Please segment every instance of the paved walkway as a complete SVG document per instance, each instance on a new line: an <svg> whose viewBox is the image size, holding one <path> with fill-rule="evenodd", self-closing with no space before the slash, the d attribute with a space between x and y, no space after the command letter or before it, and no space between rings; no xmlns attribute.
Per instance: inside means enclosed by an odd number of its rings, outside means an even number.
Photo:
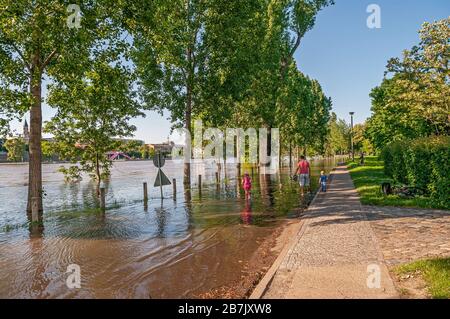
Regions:
<svg viewBox="0 0 450 319"><path fill-rule="evenodd" d="M274 264L275 270L269 271L268 276L273 276L267 288L258 290L264 291L263 296L255 296L257 289L252 297L275 298L389 298L398 297L373 231L365 214L362 210L358 196L346 167L338 167L333 176L329 191L325 194L320 194L313 205L305 213L303 217L304 222L285 254L280 255L278 263ZM368 287L368 279L373 278L369 271L379 270L380 285Z"/></svg>
<svg viewBox="0 0 450 319"><path fill-rule="evenodd" d="M399 264L421 259L426 259L438 257L450 257L450 211L408 208L388 207L380 207L364 206L363 208L366 212L376 236L379 241L382 252L388 266L394 266Z"/></svg>

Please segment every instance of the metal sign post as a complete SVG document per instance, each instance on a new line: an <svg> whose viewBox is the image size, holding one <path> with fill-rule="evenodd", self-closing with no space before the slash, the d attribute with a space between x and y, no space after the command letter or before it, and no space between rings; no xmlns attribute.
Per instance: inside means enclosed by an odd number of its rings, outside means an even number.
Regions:
<svg viewBox="0 0 450 319"><path fill-rule="evenodd" d="M160 186L161 199L163 199L163 191L162 187L166 185L171 185L171 182L161 169L161 167L163 167L165 163L165 158L161 156L161 153L157 153L153 159L154 165L158 168L158 172L154 185L154 187Z"/></svg>
<svg viewBox="0 0 450 319"><path fill-rule="evenodd" d="M161 175L163 174L158 174L159 176L159 180L160 188L161 198L163 198L162 180L162 176ZM160 170L161 165L161 155L162 154L158 153L158 165L160 171L161 169Z"/></svg>

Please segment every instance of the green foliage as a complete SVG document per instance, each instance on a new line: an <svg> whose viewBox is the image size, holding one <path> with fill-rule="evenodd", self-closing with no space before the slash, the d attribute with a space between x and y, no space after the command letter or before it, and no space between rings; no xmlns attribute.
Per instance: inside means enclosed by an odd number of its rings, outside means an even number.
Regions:
<svg viewBox="0 0 450 319"><path fill-rule="evenodd" d="M325 97L319 84L309 79L299 72L292 58L306 32L314 26L316 14L324 7L334 2L326 0L240 1L206 1L190 0L171 3L164 1L145 1L135 8L130 29L134 36L135 49L133 56L140 79L142 97L149 108L168 109L175 127L185 127L191 130L191 119L202 119L207 127L282 127L282 139L318 149L322 148L326 137L331 101Z"/></svg>
<svg viewBox="0 0 450 319"><path fill-rule="evenodd" d="M49 99L49 104L58 108L58 112L51 121L47 123L45 129L54 135L55 147L60 158L69 160L74 163L79 162L79 168L73 169L88 173L96 180L98 184L108 176L112 162L106 157L107 152L119 149L121 141L117 138L130 137L137 128L129 123L130 119L143 115L140 110L135 98L136 93L133 88L134 78L129 69L117 61L113 67L111 61L115 61L115 56L114 52L107 54L103 51L100 56L94 58L89 69L85 73L83 77L72 78L65 83L59 83L53 87ZM70 175L72 171L66 171Z"/></svg>
<svg viewBox="0 0 450 319"><path fill-rule="evenodd" d="M155 154L155 150L148 145L146 144L144 144L140 146L140 151L142 160L143 159L148 159L153 158L153 157Z"/></svg>
<svg viewBox="0 0 450 319"><path fill-rule="evenodd" d="M277 112L275 120L275 125L280 128L282 137L288 142L293 145L310 146L310 150L323 154L323 149L328 133L327 125L330 118L331 100L325 96L318 82L310 79L301 73L293 63L286 78L286 84L279 92L281 93L277 103Z"/></svg>
<svg viewBox="0 0 450 319"><path fill-rule="evenodd" d="M374 147L369 139L365 136L367 128L367 123L362 123L364 124L358 124L354 125L353 131L354 149L356 153L364 152L365 154L370 155L374 155L375 151Z"/></svg>
<svg viewBox="0 0 450 319"><path fill-rule="evenodd" d="M450 137L442 138L442 141L437 140L433 141L434 145L432 146L433 152L431 167L432 172L431 177L431 182L428 186L431 196L435 201L437 203L448 207L450 202Z"/></svg>
<svg viewBox="0 0 450 319"><path fill-rule="evenodd" d="M12 139L7 139L4 145L8 153L8 159L9 161L18 162L23 161L23 158L25 150L25 143L23 139L21 138L10 138Z"/></svg>
<svg viewBox="0 0 450 319"><path fill-rule="evenodd" d="M450 112L450 75L449 71L450 51L450 16L448 18L431 23L424 23L419 33L421 41L418 46L414 46L411 50L405 50L403 54L403 59L393 58L388 63L388 72L396 75L395 81L400 93L396 98L397 101L406 105L411 109L413 114L425 120L427 124L435 135L450 134L450 128L449 116Z"/></svg>
<svg viewBox="0 0 450 319"><path fill-rule="evenodd" d="M142 141L134 140L129 140L127 141L122 141L118 149L129 156L133 158L141 158L144 154L145 156L145 151L142 155L142 147L144 147L145 146Z"/></svg>
<svg viewBox="0 0 450 319"><path fill-rule="evenodd" d="M70 1L62 0L49 1L45 0L1 0L0 5L0 97L0 134L5 134L9 129L7 125L11 119L22 117L26 112L30 111L30 136L29 140L30 154L29 164L30 168L28 187L29 192L27 210L31 212L31 198L35 197L39 199L38 204L40 211L42 207L42 151L41 147L42 119L42 103L47 99L43 94L43 84L64 83L77 76L83 76L84 71L90 67L90 58L106 48L123 52L126 41L123 40L123 31L121 27L121 9L127 7L128 1L88 0L79 1L81 12L81 28L72 28L68 26L68 18L72 15L68 11ZM52 89L50 85L47 92L51 93Z"/></svg>
<svg viewBox="0 0 450 319"><path fill-rule="evenodd" d="M445 206L439 205L430 197L419 196L412 198L407 198L394 195L385 196L381 191L381 184L385 182L393 182L391 178L384 174L384 163L376 157L369 157L366 158L366 164L362 166L356 163L349 163L348 167L355 186L360 196L361 202L366 205L413 207L430 208L445 208Z"/></svg>
<svg viewBox="0 0 450 319"><path fill-rule="evenodd" d="M350 139L351 129L350 125L343 120L337 118L336 114L332 113L331 118L328 125L329 132L326 145L326 154L330 156L348 154L350 151Z"/></svg>
<svg viewBox="0 0 450 319"><path fill-rule="evenodd" d="M432 137L391 143L382 151L382 157L385 163L385 172L387 176L392 177L395 182L405 184L419 188L425 191L436 205L443 207L448 207L450 200L450 182L448 176L450 176L450 137L444 136L442 137Z"/></svg>
<svg viewBox="0 0 450 319"><path fill-rule="evenodd" d="M396 181L407 185L407 173L405 164L404 159L404 154L403 152L404 148L404 144L403 140L398 142L390 143L389 147L384 148L381 154L381 158L384 160L385 174L390 177L392 177Z"/></svg>
<svg viewBox="0 0 450 319"><path fill-rule="evenodd" d="M82 180L82 170L77 166L71 166L67 168L63 166L61 166L58 170L58 172L60 172L64 174L65 181L68 182L78 182Z"/></svg>
<svg viewBox="0 0 450 319"><path fill-rule="evenodd" d="M55 1L2 0L0 4L0 77L0 122L6 122L17 116L21 116L30 109L34 101L34 97L30 94L30 86L35 85L45 77L48 82L64 78L68 74L75 73L89 62L88 58L93 45L105 44L114 39L118 35L116 26L111 19L105 19L116 14L117 5L113 6L111 1L107 0L91 1L81 1L80 6L82 11L81 28L68 28L67 21L69 14L67 8L71 2L59 0Z"/></svg>
<svg viewBox="0 0 450 319"><path fill-rule="evenodd" d="M388 62L387 71L393 77L384 79L381 85L373 89L371 95L373 116L369 119L366 135L377 149L381 150L384 146L393 141L423 137L434 135L448 135L450 131L450 75L449 71L450 51L450 17L433 23L425 23L420 31L421 42L410 50L404 51L403 59L393 58Z"/></svg>
<svg viewBox="0 0 450 319"><path fill-rule="evenodd" d="M392 79L385 79L380 86L373 89L370 95L372 99L372 116L368 120L365 135L378 150L381 150L384 146L393 141L398 141L407 138L414 138L428 136L432 131L432 129L421 115L414 112L410 105L398 99L399 95L403 94L403 90L399 87L395 77Z"/></svg>
<svg viewBox="0 0 450 319"><path fill-rule="evenodd" d="M50 161L51 161L56 154L55 147L54 143L46 140L41 141L42 153L43 160Z"/></svg>

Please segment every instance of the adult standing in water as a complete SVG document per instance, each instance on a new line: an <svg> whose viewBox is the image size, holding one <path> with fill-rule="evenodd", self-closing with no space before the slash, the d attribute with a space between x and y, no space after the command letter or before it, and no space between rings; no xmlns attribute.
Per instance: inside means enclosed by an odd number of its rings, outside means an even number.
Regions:
<svg viewBox="0 0 450 319"><path fill-rule="evenodd" d="M301 192L302 196L304 194L304 190L306 187L307 191L309 191L310 183L310 165L308 161L306 160L305 156L302 155L299 162L298 163L297 168L294 175L300 174L299 175L299 183L301 188Z"/></svg>

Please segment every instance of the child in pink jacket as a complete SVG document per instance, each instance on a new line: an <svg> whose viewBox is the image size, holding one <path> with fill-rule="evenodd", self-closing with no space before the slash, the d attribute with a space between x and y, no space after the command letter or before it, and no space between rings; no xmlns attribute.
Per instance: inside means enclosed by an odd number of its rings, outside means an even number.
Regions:
<svg viewBox="0 0 450 319"><path fill-rule="evenodd" d="M252 185L251 179L248 173L245 173L243 178L242 181L243 186L245 193L246 199L248 199L250 198L250 194Z"/></svg>

